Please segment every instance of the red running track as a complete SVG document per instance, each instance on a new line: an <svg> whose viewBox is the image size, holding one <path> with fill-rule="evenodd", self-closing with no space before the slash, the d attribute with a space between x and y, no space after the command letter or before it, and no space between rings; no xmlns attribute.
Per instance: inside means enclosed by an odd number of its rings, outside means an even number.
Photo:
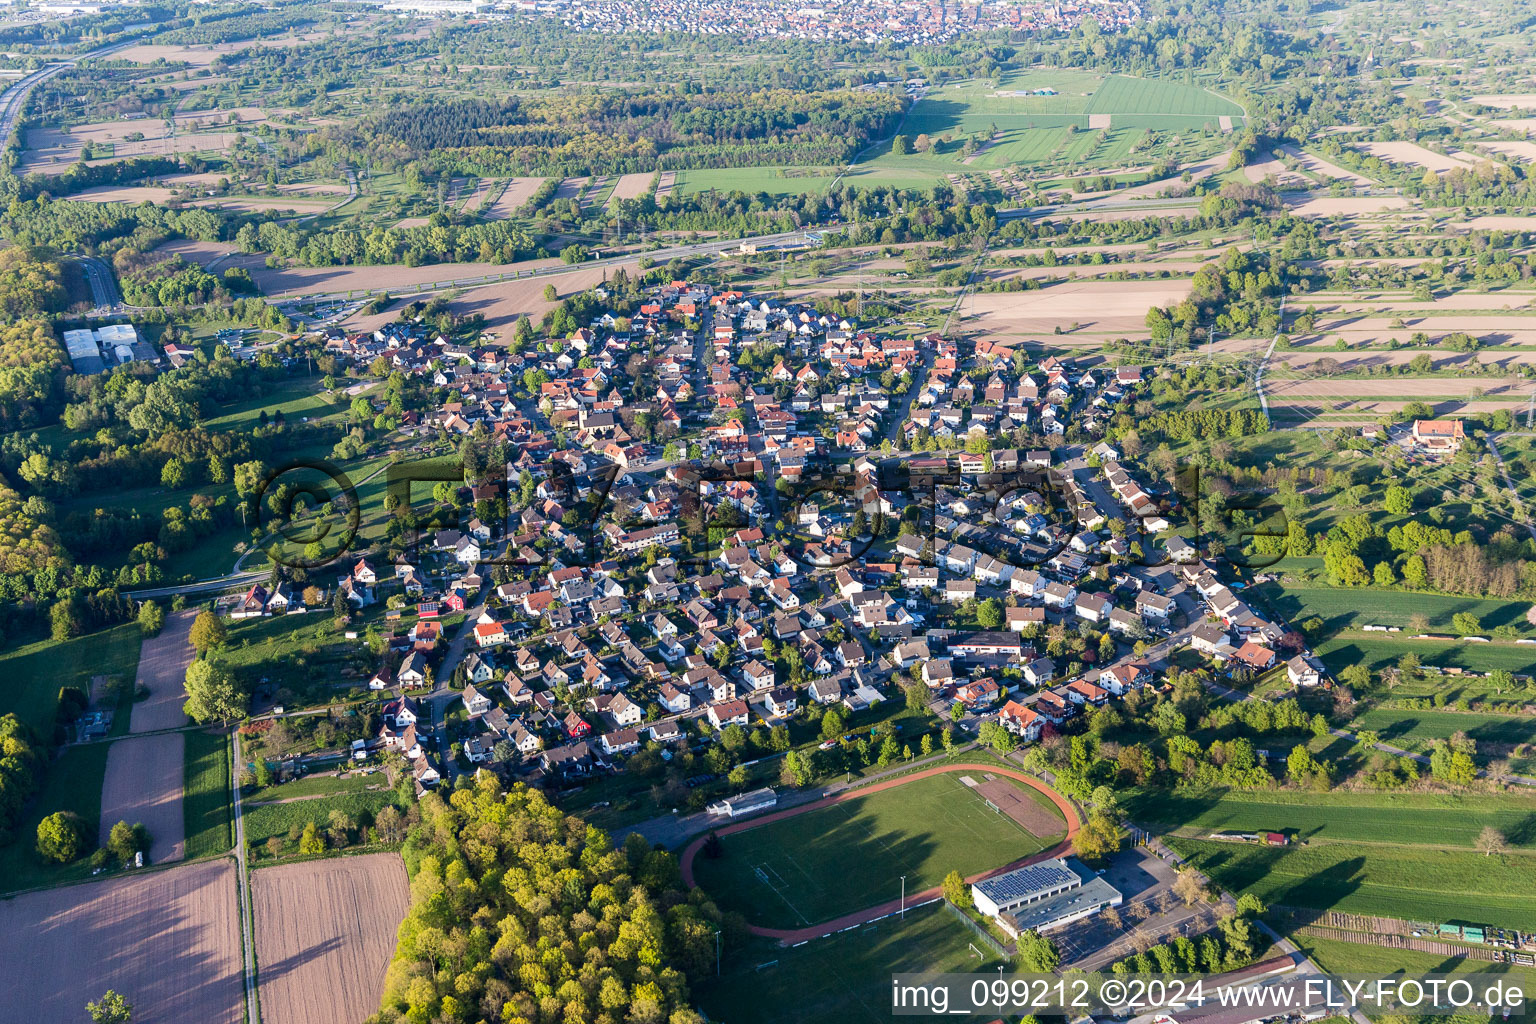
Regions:
<svg viewBox="0 0 1536 1024"><path fill-rule="evenodd" d="M757 828L770 823L812 811L841 801L858 798L939 774L963 771L987 772L1020 782L1046 795L1063 815L1067 823L1066 838L1055 847L1005 865L965 878L971 883L1029 864L1062 856L1069 852L1071 840L1080 827L1080 819L1074 806L1058 793L1031 776L1019 771L990 764L953 764L940 766L842 792L810 803L745 821L726 825L711 832L724 836ZM781 944L791 944L837 932L897 912L903 904L899 899L851 913L829 921L794 930L748 926L752 934L780 940ZM680 868L684 882L690 887L696 887L693 864L695 857L712 833L703 833L690 842L681 855ZM906 903L914 905L939 897L942 891L939 886L909 896Z"/></svg>

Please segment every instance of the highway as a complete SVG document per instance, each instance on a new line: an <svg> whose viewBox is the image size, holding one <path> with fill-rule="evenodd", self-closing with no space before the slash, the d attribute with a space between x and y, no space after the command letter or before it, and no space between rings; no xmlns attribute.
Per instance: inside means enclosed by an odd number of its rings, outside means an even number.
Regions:
<svg viewBox="0 0 1536 1024"><path fill-rule="evenodd" d="M122 301L113 273L108 265L98 258L81 255L72 256L81 266L92 293L96 308L91 311L94 315L110 315L116 311Z"/></svg>
<svg viewBox="0 0 1536 1024"><path fill-rule="evenodd" d="M107 55L135 44L137 39L118 42L67 60L53 62L23 77L0 94L0 147L7 145L20 117L26 99L37 85L75 66L81 61Z"/></svg>

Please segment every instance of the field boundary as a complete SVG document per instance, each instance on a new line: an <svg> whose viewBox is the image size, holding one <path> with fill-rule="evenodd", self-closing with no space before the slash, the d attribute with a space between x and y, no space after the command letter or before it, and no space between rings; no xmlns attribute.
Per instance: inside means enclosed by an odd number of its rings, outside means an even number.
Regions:
<svg viewBox="0 0 1536 1024"><path fill-rule="evenodd" d="M990 764L968 762L940 766L903 775L896 778L848 790L788 809L713 829L694 838L684 849L680 858L680 869L684 883L691 888L697 888L694 871L694 859L711 835L725 836L743 832L841 802L897 787L920 779L962 771L989 772L1024 784L1044 794L1062 814L1067 824L1066 835L1061 843L1011 863L979 873L965 880L971 883L1029 864L1062 856L1070 850L1071 841L1080 828L1081 820L1077 810L1068 799L1036 778L1021 771ZM781 929L747 925L749 933L762 937L778 939L783 946L825 936L867 923L901 910L904 902L899 900L880 904L802 929ZM937 887L910 895L905 901L905 907L911 908L942 896L942 888Z"/></svg>

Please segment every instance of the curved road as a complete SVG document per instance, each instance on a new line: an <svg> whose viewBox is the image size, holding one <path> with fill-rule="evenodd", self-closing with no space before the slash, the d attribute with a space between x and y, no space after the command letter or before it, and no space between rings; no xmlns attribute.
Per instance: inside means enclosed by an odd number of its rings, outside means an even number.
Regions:
<svg viewBox="0 0 1536 1024"><path fill-rule="evenodd" d="M68 59L50 63L18 80L0 94L0 149L5 146L14 132L26 99L34 87L66 70L76 67L78 62L106 55L136 44L138 39L128 39Z"/></svg>
<svg viewBox="0 0 1536 1024"><path fill-rule="evenodd" d="M682 851L680 869L684 883L690 887L697 887L693 867L694 859L711 834L729 835L750 830L847 800L854 799L936 775L964 771L987 772L1020 782L1046 795L1067 820L1067 831L1064 840L1056 846L1003 866L968 877L966 882L974 882L1029 864L1061 856L1069 851L1071 841L1082 824L1076 808L1064 797L1034 777L1023 772L993 764L962 763L943 765L854 789L786 810L729 824L698 836ZM937 887L912 895L904 900L891 901L801 929L785 930L748 925L748 931L755 935L778 939L784 946L820 937L897 912L905 905L917 905L940 896L943 890Z"/></svg>

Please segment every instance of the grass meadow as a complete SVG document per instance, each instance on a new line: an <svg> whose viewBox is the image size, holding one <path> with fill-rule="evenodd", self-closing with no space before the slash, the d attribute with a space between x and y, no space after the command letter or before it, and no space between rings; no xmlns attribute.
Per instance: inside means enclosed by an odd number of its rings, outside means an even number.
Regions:
<svg viewBox="0 0 1536 1024"><path fill-rule="evenodd" d="M8 681L0 690L0 714L14 713L46 742L52 738L59 689L65 686L76 686L88 693L91 679L95 675L115 676L132 680L136 674L142 636L136 623L126 623L106 630L58 643L46 639L0 654L0 676Z"/></svg>
<svg viewBox="0 0 1536 1024"><path fill-rule="evenodd" d="M199 730L185 732L184 799L183 803L187 860L227 852L232 845L230 794L230 743L226 736Z"/></svg>
<svg viewBox="0 0 1536 1024"><path fill-rule="evenodd" d="M1536 874L1536 855L1524 850L1490 858L1471 850L1423 846L1328 842L1272 847L1168 837L1167 843L1232 893L1252 892L1266 904L1337 910L1433 923L1453 921L1536 930L1536 890L1529 882ZM1401 825L1383 830L1385 842L1415 840L1418 829Z"/></svg>
<svg viewBox="0 0 1536 1024"><path fill-rule="evenodd" d="M1536 799L1522 795L1449 795L1426 793L1372 793L1276 791L1182 790L1174 792L1146 789L1128 796L1124 803L1133 821L1150 827L1175 828L1194 834L1226 830L1288 832L1294 841L1424 845L1473 849L1481 829L1489 825L1499 829L1513 846L1536 850Z"/></svg>
<svg viewBox="0 0 1536 1024"><path fill-rule="evenodd" d="M397 804L398 797L393 790L382 790L338 794L312 799L301 799L252 807L244 805L244 822L247 841L254 847L259 847L272 837L281 837L286 841L292 828L302 829L312 821L324 832L331 811L338 809L348 815L354 826L365 822L371 824L374 815L386 806ZM296 843L288 842L286 852L291 853L296 849ZM263 850L258 856L266 856Z"/></svg>
<svg viewBox="0 0 1536 1024"><path fill-rule="evenodd" d="M67 748L62 755L49 764L40 790L19 819L10 843L0 846L0 892L12 892L35 887L75 881L90 877L89 857L82 857L67 865L44 861L36 854L34 846L37 826L43 818L57 811L72 811L87 822L90 834L94 836L101 809L102 786L110 743L94 743Z"/></svg>
<svg viewBox="0 0 1536 1024"><path fill-rule="evenodd" d="M908 895L936 886L951 869L967 875L998 867L1046 848L1060 837L1035 837L1009 818L998 815L954 773L923 778L898 787L847 800L722 838L723 855L715 860L701 855L694 862L697 880L725 909L740 910L752 924L774 927L798 927L828 920L849 912L898 898L903 874ZM1032 790L1019 788L1049 807L1049 801Z"/></svg>

